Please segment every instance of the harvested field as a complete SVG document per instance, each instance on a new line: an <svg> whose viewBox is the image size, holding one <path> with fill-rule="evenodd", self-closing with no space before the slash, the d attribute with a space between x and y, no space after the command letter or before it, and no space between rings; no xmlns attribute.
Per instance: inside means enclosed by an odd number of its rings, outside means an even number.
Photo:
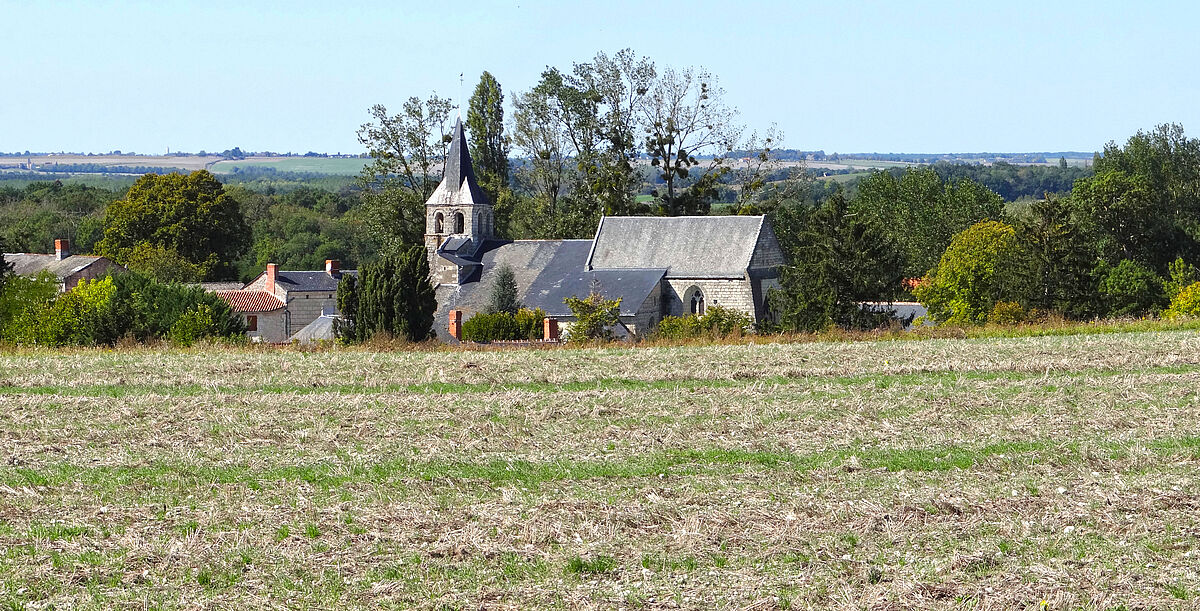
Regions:
<svg viewBox="0 0 1200 611"><path fill-rule="evenodd" d="M1200 581L1200 333L1179 331L1055 337L659 348L398 352L260 350L19 352L0 355L0 603L12 608L557 608L1170 609L1195 607Z"/></svg>

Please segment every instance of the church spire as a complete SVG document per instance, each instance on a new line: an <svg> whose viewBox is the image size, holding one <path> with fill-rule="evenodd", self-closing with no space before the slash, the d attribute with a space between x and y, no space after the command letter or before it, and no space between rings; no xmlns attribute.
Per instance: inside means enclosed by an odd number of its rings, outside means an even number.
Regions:
<svg viewBox="0 0 1200 611"><path fill-rule="evenodd" d="M479 186L473 170L473 164L461 119L458 119L452 131L450 145L445 162L443 180L426 205L477 205L491 206L489 199Z"/></svg>

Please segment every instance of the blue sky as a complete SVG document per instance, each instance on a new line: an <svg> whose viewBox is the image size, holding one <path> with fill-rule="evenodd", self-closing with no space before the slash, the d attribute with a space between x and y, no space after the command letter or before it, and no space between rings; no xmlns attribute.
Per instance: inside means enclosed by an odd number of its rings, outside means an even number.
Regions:
<svg viewBox="0 0 1200 611"><path fill-rule="evenodd" d="M789 147L844 152L910 152L1092 150L1162 122L1178 122L1200 135L1200 10L1186 2L691 2L676 4L641 2L345 2L194 2L89 2L0 0L4 34L0 41L0 151L210 151L239 146L247 150L359 152L355 132L374 103L397 107L410 95L459 96L458 73L466 73L466 96L483 69L494 73L508 94L529 88L547 65L566 68L597 53L629 47L663 65L704 66L717 75L745 125L760 129L777 122Z"/></svg>

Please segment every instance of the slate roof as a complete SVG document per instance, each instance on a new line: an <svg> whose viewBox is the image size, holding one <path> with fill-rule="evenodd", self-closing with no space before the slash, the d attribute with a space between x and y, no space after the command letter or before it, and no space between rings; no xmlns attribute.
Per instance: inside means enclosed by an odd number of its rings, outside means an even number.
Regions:
<svg viewBox="0 0 1200 611"><path fill-rule="evenodd" d="M101 256L78 255L72 255L60 260L55 254L5 253L3 256L6 261L13 264L13 272L18 275L29 276L34 276L44 271L51 273L61 281L103 259Z"/></svg>
<svg viewBox="0 0 1200 611"><path fill-rule="evenodd" d="M478 184L473 171L473 166L460 117L456 122L452 134L452 138L445 165L443 179L426 203L427 206L468 206L478 204L488 204L489 200Z"/></svg>
<svg viewBox="0 0 1200 611"><path fill-rule="evenodd" d="M333 277L324 271L277 271L276 283L287 292L336 292L341 276L350 275L357 275L357 270L341 270L339 276Z"/></svg>
<svg viewBox="0 0 1200 611"><path fill-rule="evenodd" d="M260 290L218 290L213 292L229 304L234 311L244 313L269 312L284 308L285 304L269 292Z"/></svg>
<svg viewBox="0 0 1200 611"><path fill-rule="evenodd" d="M591 290L594 280L606 299L622 298L621 316L633 316L657 286L665 273L665 269L629 269L588 271L584 269L592 244L592 240L542 240L500 241L490 240L483 243L477 270L459 286L444 285L437 288L438 310L435 320L435 329L441 337L445 334L449 309L461 309L469 315L485 310L489 302L497 267L507 265L512 268L522 306L530 308L542 308L549 316L566 317L573 315L562 301L569 296L585 297Z"/></svg>
<svg viewBox="0 0 1200 611"><path fill-rule="evenodd" d="M687 216L681 217L606 217L601 220L586 269L666 269L667 278L741 278L746 274L764 223L764 216Z"/></svg>

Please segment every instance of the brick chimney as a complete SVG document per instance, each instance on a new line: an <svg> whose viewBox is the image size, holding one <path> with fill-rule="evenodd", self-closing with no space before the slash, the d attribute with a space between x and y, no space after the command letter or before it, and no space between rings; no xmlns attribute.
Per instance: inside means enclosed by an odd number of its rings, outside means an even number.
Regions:
<svg viewBox="0 0 1200 611"><path fill-rule="evenodd" d="M557 341L559 338L559 325L556 317L546 317L544 320L544 330L543 339L550 341Z"/></svg>
<svg viewBox="0 0 1200 611"><path fill-rule="evenodd" d="M266 279L265 290L270 293L275 293L276 287L276 283L278 272L278 265L273 263L268 263L266 269Z"/></svg>
<svg viewBox="0 0 1200 611"><path fill-rule="evenodd" d="M334 278L339 277L340 273L340 260L326 260L325 265L326 273L330 276Z"/></svg>
<svg viewBox="0 0 1200 611"><path fill-rule="evenodd" d="M62 260L68 258L70 255L70 244L69 239L55 239L55 254L57 260Z"/></svg>
<svg viewBox="0 0 1200 611"><path fill-rule="evenodd" d="M461 341L461 337L463 320L463 312L460 310L451 310L449 313L449 320L448 331L449 335L455 339Z"/></svg>

